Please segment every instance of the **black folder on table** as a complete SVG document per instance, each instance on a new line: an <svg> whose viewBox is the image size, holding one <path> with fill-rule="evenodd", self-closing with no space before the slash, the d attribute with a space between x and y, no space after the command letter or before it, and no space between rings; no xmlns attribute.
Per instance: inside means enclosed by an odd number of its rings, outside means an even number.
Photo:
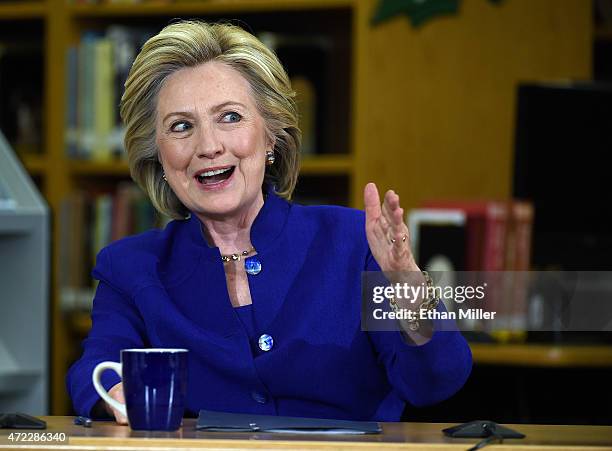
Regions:
<svg viewBox="0 0 612 451"><path fill-rule="evenodd" d="M381 432L381 426L376 422L340 420L264 415L229 413L225 412L201 410L196 425L196 429L207 431L228 432L264 432L289 433L344 434L375 434Z"/></svg>

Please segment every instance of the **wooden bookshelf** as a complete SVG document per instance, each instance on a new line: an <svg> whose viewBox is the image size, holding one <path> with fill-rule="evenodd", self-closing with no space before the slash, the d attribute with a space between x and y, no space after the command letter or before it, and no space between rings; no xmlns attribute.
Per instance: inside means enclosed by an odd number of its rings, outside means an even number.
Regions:
<svg viewBox="0 0 612 451"><path fill-rule="evenodd" d="M612 346L600 345L581 346L577 345L551 345L529 344L470 344L475 364L487 365L533 367L612 367Z"/></svg>
<svg viewBox="0 0 612 451"><path fill-rule="evenodd" d="M288 0L284 1L276 0L211 0L203 1L194 0L169 3L150 2L127 4L82 4L69 6L69 14L76 18L128 17L133 16L139 17L146 16L173 16L219 14L265 12L296 11L337 8L349 8L353 6L355 0Z"/></svg>
<svg viewBox="0 0 612 451"><path fill-rule="evenodd" d="M129 170L127 161L115 161L101 162L73 160L68 162L70 174L79 176L84 175L93 175L102 176L106 175L111 176L129 176Z"/></svg>
<svg viewBox="0 0 612 451"><path fill-rule="evenodd" d="M350 156L344 155L321 155L317 156L307 156L302 159L301 164L301 169L300 173L303 175L326 175L330 174L351 175L353 168L353 160Z"/></svg>
<svg viewBox="0 0 612 451"><path fill-rule="evenodd" d="M0 2L0 21L4 20L27 19L43 19L46 15L46 3L39 1L33 1L29 2L21 1L13 1L9 2Z"/></svg>
<svg viewBox="0 0 612 451"><path fill-rule="evenodd" d="M30 174L35 176L42 175L46 172L46 165L47 165L45 156L41 155L22 155L21 158L22 162L27 170Z"/></svg>
<svg viewBox="0 0 612 451"><path fill-rule="evenodd" d="M41 187L53 213L51 307L52 335L51 414L69 414L69 403L64 381L68 365L80 352L79 343L71 334L70 320L59 309L59 291L54 279L63 262L59 258L60 225L59 214L62 199L85 183L111 185L119 178L129 177L126 162L99 163L69 160L66 155L64 131L66 112L66 52L69 45L78 43L81 33L89 29L103 30L113 23L145 25L151 24L158 28L175 17L252 17L290 29L283 20L291 15L298 24L304 15L303 33L320 25L313 15L331 22L350 63L346 70L334 74L338 87L348 89L347 126L339 130L337 116L331 118L334 128L329 135L342 135L346 145L325 146L325 151L334 153L303 158L302 174L313 178L326 177L347 183L348 205L361 208L364 184L375 180L381 192L393 187L401 196L404 209L417 206L425 197L502 197L508 195L511 168L513 83L521 79L587 77L590 73L589 48L582 48L594 34L589 24L591 11L588 2L559 2L555 0L502 2L498 5L478 0L465 1L458 16L435 19L421 28L413 28L403 14L375 28L370 21L378 0L212 0L170 3L144 2L132 4L72 4L65 0L23 1L0 2L0 40L5 23L12 27L37 22L44 25L40 43L44 51L43 97L43 154L23 157L26 168L42 180ZM338 11L350 18L340 31L333 19ZM457 60L456 55L487 55L486 66L477 57ZM561 34L555 17L564 17L563 26L568 27ZM471 108L477 91L477 107ZM528 58L520 49L528 49Z"/></svg>

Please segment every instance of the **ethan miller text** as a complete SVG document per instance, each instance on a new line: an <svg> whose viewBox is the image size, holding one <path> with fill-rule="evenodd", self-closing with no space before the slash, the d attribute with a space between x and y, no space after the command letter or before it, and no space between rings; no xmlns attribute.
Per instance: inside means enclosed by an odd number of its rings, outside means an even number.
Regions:
<svg viewBox="0 0 612 451"><path fill-rule="evenodd" d="M439 319L445 320L446 319L467 319L471 320L494 319L497 312L490 312L483 309L472 308L472 309L460 309L457 316L457 312L449 311L425 310L421 310L419 319L423 320L428 319L432 320Z"/></svg>

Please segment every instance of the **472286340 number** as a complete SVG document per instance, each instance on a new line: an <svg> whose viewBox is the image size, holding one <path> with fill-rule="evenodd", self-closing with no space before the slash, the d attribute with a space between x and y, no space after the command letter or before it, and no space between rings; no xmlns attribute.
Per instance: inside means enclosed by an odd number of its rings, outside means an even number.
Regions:
<svg viewBox="0 0 612 451"><path fill-rule="evenodd" d="M69 440L67 434L60 432L11 432L6 437L7 443L65 443Z"/></svg>

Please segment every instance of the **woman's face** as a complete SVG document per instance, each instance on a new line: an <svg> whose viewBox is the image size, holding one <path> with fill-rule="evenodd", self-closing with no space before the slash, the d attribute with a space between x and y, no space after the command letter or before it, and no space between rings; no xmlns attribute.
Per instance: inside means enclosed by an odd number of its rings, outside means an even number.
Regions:
<svg viewBox="0 0 612 451"><path fill-rule="evenodd" d="M176 195L187 208L199 216L215 218L245 214L262 200L261 187L264 179L266 150L271 150L273 146L268 140L264 121L256 107L249 84L239 72L224 63L212 61L192 68L183 68L169 76L160 90L157 106L156 137L160 159L168 182Z"/></svg>

